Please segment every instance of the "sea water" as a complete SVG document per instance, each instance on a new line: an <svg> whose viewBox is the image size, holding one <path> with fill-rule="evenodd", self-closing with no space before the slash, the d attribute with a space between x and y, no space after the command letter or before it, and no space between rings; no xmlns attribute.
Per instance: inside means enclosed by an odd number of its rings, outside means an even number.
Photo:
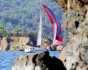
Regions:
<svg viewBox="0 0 88 70"><path fill-rule="evenodd" d="M22 51L0 51L0 70L11 70L12 69L12 65L16 58L23 54L26 54L26 52ZM51 56L60 57L58 56L62 53L61 52L55 51L50 51L49 54L50 52L50 56Z"/></svg>

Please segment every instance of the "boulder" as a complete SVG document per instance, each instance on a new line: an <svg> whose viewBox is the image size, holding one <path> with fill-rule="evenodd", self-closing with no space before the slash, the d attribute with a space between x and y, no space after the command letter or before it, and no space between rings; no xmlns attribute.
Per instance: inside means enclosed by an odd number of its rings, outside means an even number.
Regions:
<svg viewBox="0 0 88 70"><path fill-rule="evenodd" d="M13 64L12 69L13 70L66 70L66 69L63 64L61 60L55 57L51 57L49 56L49 52L47 51L39 53L29 53L22 55L17 58Z"/></svg>
<svg viewBox="0 0 88 70"><path fill-rule="evenodd" d="M56 49L58 51L60 51L65 47L61 45L57 46Z"/></svg>
<svg viewBox="0 0 88 70"><path fill-rule="evenodd" d="M58 58L62 61L65 67L66 67L66 47L64 47L61 52L61 54Z"/></svg>
<svg viewBox="0 0 88 70"><path fill-rule="evenodd" d="M8 45L8 43L5 37L3 37L0 43L0 51L5 51L7 49Z"/></svg>

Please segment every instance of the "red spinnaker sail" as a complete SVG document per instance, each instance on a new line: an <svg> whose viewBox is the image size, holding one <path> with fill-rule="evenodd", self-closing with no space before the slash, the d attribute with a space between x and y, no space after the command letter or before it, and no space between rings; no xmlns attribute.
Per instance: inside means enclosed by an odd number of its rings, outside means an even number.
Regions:
<svg viewBox="0 0 88 70"><path fill-rule="evenodd" d="M43 6L51 22L53 30L53 45L58 45L63 43L62 34L61 26L60 22L56 16L49 8L44 5Z"/></svg>

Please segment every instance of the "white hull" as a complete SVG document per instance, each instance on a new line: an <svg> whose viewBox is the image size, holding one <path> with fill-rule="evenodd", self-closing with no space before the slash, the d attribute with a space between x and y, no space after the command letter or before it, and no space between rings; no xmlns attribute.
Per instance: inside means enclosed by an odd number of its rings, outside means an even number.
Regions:
<svg viewBox="0 0 88 70"><path fill-rule="evenodd" d="M27 52L31 53L34 53L39 52L50 51L48 49L38 48L34 49L25 49L25 52L29 53Z"/></svg>
<svg viewBox="0 0 88 70"><path fill-rule="evenodd" d="M23 51L28 52L32 51L30 50L32 49L26 49Z"/></svg>

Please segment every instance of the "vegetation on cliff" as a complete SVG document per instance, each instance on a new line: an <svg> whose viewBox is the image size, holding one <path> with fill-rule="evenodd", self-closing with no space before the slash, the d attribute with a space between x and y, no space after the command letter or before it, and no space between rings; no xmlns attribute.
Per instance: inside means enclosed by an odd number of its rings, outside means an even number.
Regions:
<svg viewBox="0 0 88 70"><path fill-rule="evenodd" d="M61 21L62 21L62 13L63 13L61 8L57 3L52 0L46 0L48 1L40 0L24 0L26 1L22 0L0 0L0 26L4 27L6 32L11 33L13 33L16 28L19 28L19 32L23 33L27 33L32 32L37 33L39 23L40 19L40 11L42 4L42 3L46 5L51 9L52 9L53 12L58 16ZM43 34L46 35L52 35L52 28L49 20L44 10L43 11Z"/></svg>

